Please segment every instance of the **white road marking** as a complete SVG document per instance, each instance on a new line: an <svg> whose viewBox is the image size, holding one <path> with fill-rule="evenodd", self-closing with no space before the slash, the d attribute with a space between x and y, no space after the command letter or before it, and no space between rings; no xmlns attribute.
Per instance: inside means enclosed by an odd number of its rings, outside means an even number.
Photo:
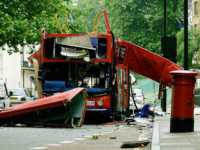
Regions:
<svg viewBox="0 0 200 150"><path fill-rule="evenodd" d="M83 136L86 137L91 138L93 136Z"/></svg>
<svg viewBox="0 0 200 150"><path fill-rule="evenodd" d="M61 143L71 143L76 141L64 141L62 142L58 142Z"/></svg>
<svg viewBox="0 0 200 150"><path fill-rule="evenodd" d="M46 145L49 146L60 146L60 144L48 144L50 145Z"/></svg>
<svg viewBox="0 0 200 150"><path fill-rule="evenodd" d="M76 139L71 139L74 140L84 140L86 138L74 138Z"/></svg>
<svg viewBox="0 0 200 150"><path fill-rule="evenodd" d="M40 150L41 149L46 149L48 147L37 147L33 148L30 149L38 149Z"/></svg>

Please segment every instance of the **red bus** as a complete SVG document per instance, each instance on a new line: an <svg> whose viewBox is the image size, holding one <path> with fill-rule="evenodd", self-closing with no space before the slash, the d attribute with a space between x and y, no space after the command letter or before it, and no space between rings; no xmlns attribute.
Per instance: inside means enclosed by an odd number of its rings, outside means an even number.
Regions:
<svg viewBox="0 0 200 150"><path fill-rule="evenodd" d="M107 33L103 34L46 34L43 29L42 38L42 47L40 51L35 53L35 55L39 56L40 60L38 59L40 68L39 73L41 75L40 79L42 82L42 97L50 96L61 92L70 90L79 87L86 87L88 95L87 110L86 114L96 115L98 114L102 114L114 119L122 116L123 115L129 115L129 70L127 66L122 65L117 65L116 59L115 44L115 39L110 29L105 9L103 11L106 23ZM120 54L122 60L124 56L123 48L120 48ZM28 57L30 58L34 56Z"/></svg>
<svg viewBox="0 0 200 150"><path fill-rule="evenodd" d="M39 98L53 95L61 92L70 90L79 87L86 87L88 96L87 109L87 114L95 115L98 114L103 114L111 118L114 120L119 118L124 115L129 116L129 97L130 85L129 70L140 74L160 83L160 89L162 84L171 87L172 78L169 73L171 71L178 70L182 70L183 68L168 60L147 50L129 42L115 38L111 31L105 9L103 12L105 19L105 23L107 32L104 34L46 34L43 29L42 36L42 48L38 51L29 57L29 61L33 62L31 58L36 58L40 66L34 65L35 72L39 71L40 81L36 80L36 83L40 84L42 88L38 88L38 96ZM159 91L159 96L160 98L161 89Z"/></svg>

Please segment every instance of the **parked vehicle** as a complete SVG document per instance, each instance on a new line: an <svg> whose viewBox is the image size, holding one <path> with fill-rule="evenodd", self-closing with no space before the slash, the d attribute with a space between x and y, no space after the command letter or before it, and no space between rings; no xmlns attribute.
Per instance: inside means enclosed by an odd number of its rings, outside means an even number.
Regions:
<svg viewBox="0 0 200 150"><path fill-rule="evenodd" d="M142 94L142 89L134 89L134 91L135 99L138 104L142 104L143 106L144 102L144 98L145 100L143 93Z"/></svg>
<svg viewBox="0 0 200 150"><path fill-rule="evenodd" d="M32 99L30 94L26 88L10 88L9 87L8 92L11 92L11 90L13 94L14 95L10 96L10 105L11 107L16 105L31 101L34 99Z"/></svg>
<svg viewBox="0 0 200 150"><path fill-rule="evenodd" d="M0 109L2 109L6 108L10 106L10 102L9 104L10 100L9 96L6 85L3 81L4 80L0 80Z"/></svg>
<svg viewBox="0 0 200 150"><path fill-rule="evenodd" d="M144 104L144 99L145 99L141 89L134 89L132 85L132 91L134 91L133 96L134 94L134 100L133 98L132 95L132 93L130 93L130 104L129 102L130 106L129 109L134 112L135 109L136 111L136 107L137 106L137 107L140 111L141 110ZM134 101L132 101L135 100L135 101L136 104L136 106L135 106Z"/></svg>

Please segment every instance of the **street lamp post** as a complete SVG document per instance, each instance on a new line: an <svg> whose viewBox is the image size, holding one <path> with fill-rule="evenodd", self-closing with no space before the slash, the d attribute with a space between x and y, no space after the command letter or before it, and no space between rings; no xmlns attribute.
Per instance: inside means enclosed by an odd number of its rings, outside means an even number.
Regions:
<svg viewBox="0 0 200 150"><path fill-rule="evenodd" d="M184 0L184 69L187 70L188 70L188 0Z"/></svg>

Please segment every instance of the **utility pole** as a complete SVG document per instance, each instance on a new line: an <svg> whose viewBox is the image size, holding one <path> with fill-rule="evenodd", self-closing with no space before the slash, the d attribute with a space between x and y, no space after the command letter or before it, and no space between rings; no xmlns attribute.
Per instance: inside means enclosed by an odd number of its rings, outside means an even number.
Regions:
<svg viewBox="0 0 200 150"><path fill-rule="evenodd" d="M167 0L164 0L164 38L163 36L164 40L163 45L165 49L167 46ZM163 94L161 100L161 107L163 112L166 112L166 101L167 97L166 92L167 94L166 87L164 84L162 87L162 92Z"/></svg>
<svg viewBox="0 0 200 150"><path fill-rule="evenodd" d="M188 0L184 0L184 69L187 70L188 70Z"/></svg>

